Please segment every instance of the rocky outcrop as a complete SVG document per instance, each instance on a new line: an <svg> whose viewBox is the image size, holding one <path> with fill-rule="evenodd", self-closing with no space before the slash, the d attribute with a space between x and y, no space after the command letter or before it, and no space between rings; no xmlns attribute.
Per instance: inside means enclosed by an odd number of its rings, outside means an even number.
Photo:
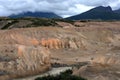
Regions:
<svg viewBox="0 0 120 80"><path fill-rule="evenodd" d="M69 48L74 49L85 49L87 45L86 45L84 40L78 38L72 37L67 36L69 37L58 38L54 38L50 37L51 38L47 37L49 38L43 38L39 39L35 38L35 34L34 33L33 37L21 34L17 33L19 32L13 32L15 33L11 32L11 34L9 31L7 32L8 31L4 32L1 34L0 35L1 39L0 37L0 44L19 44L31 46L40 46L40 45L44 47L46 47L50 49L65 49L63 48L71 49ZM4 36L2 35L3 33L4 35Z"/></svg>
<svg viewBox="0 0 120 80"><path fill-rule="evenodd" d="M52 39L47 39L47 40L43 38L42 39L40 42L41 45L50 49L54 49L52 48L57 49L64 48L64 45L62 41L58 39L54 39L50 38Z"/></svg>
<svg viewBox="0 0 120 80"><path fill-rule="evenodd" d="M42 38L40 42L40 46L41 45L50 49L67 49L65 48L70 49L81 49L79 48L85 49L86 46L82 40L78 40L75 38L69 39L71 38L60 39L54 38L50 38L48 39Z"/></svg>
<svg viewBox="0 0 120 80"><path fill-rule="evenodd" d="M120 73L119 74L120 71L118 66L113 66L115 67L111 66L107 66L99 64L93 64L95 65L91 64L93 65L88 65L84 66L79 69L74 71L73 74L73 75L80 76L87 79L88 80L119 80L120 79L120 75L119 77Z"/></svg>
<svg viewBox="0 0 120 80"><path fill-rule="evenodd" d="M31 75L41 73L47 71L49 68L50 70L50 54L49 50L43 47L38 46L38 47L31 46L19 45L1 45L0 48L1 48L0 51L0 69L1 75L0 77L7 75L10 79L13 77L18 77Z"/></svg>
<svg viewBox="0 0 120 80"><path fill-rule="evenodd" d="M119 80L120 78L119 74L120 76L120 68L119 70L120 62L119 56L113 56L115 55L111 56L100 56L93 58L92 59L89 64L86 65L81 67L80 68L73 71L73 75L80 76L86 78L88 80Z"/></svg>
<svg viewBox="0 0 120 80"><path fill-rule="evenodd" d="M120 63L119 56L99 56L97 57L96 57L91 60L91 64L96 64L109 65L120 65Z"/></svg>
<svg viewBox="0 0 120 80"><path fill-rule="evenodd" d="M81 39L83 39L80 35L77 39L78 34L77 33L73 33L66 30L61 29L59 30L58 28L57 34L54 34L48 31L51 31L52 31L45 28L40 28L36 29L23 29L17 30L19 29L11 30L6 30L0 31L0 72L4 72L0 74L2 75L0 78L4 76L7 76L8 78L15 77L25 76L34 74L41 73L48 70L51 66L50 65L50 54L49 50L54 49L56 50L61 49L82 49L86 47L83 40ZM57 28L53 28L53 31L55 31L56 29ZM48 35L47 32L49 33ZM62 30L62 34L61 32ZM47 35L46 37L46 33ZM41 30L42 29L44 30Z"/></svg>
<svg viewBox="0 0 120 80"><path fill-rule="evenodd" d="M7 75L15 77L16 76L22 76L29 75L45 71L50 68L50 58L49 49L52 53L50 54L52 54L51 59L54 61L51 63L57 62L63 64L71 64L75 62L89 61L91 58L91 65L96 65L98 64L106 67L107 66L116 65L116 66L120 63L119 60L119 44L120 40L118 30L117 34L114 34L111 30L103 28L89 27L75 28L68 28L48 27L43 27L41 28L32 28L22 29L2 30L0 32L0 69L2 73L2 75L6 74L5 76ZM95 66L98 67L100 66Z"/></svg>

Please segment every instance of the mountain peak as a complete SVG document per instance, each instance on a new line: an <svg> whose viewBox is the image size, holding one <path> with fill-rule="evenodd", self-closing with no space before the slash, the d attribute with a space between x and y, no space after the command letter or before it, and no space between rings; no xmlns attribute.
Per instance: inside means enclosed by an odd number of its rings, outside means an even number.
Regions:
<svg viewBox="0 0 120 80"><path fill-rule="evenodd" d="M109 6L99 6L95 8L97 8L99 7L100 8L107 8L111 9L111 7Z"/></svg>
<svg viewBox="0 0 120 80"><path fill-rule="evenodd" d="M119 19L120 21L120 15L116 14L113 10L112 12L112 8L109 6L105 7L103 6L99 6L97 7L96 7L90 10L80 14L67 18L68 19L74 20L87 19L94 19L107 20L112 20L115 19L113 20L117 19L118 20Z"/></svg>
<svg viewBox="0 0 120 80"><path fill-rule="evenodd" d="M104 11L112 11L112 8L109 6L105 7L103 6L100 6L96 7L92 9L91 10Z"/></svg>

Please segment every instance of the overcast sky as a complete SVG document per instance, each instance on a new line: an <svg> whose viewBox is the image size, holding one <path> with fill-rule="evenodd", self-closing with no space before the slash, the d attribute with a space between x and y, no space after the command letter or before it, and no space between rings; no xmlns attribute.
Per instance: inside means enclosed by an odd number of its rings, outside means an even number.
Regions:
<svg viewBox="0 0 120 80"><path fill-rule="evenodd" d="M0 0L0 16L7 16L13 14L17 14L23 12L30 11L34 12L35 11L53 12L63 17L74 15L84 12L94 7L99 6L109 6L109 5L111 6L113 10L118 9L120 8L120 0Z"/></svg>

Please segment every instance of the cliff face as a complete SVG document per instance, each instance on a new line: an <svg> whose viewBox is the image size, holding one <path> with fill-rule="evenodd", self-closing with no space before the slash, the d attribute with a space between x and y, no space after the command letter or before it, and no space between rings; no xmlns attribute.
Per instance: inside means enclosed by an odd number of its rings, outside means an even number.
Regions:
<svg viewBox="0 0 120 80"><path fill-rule="evenodd" d="M105 55L101 56L96 56L96 57L91 59L90 63L86 65L81 67L76 70L73 71L73 75L80 76L85 78L89 80L119 80L120 78L120 72L119 74L120 70L119 68L120 66L120 60L118 54L117 57L114 53L114 55L108 55L110 56Z"/></svg>
<svg viewBox="0 0 120 80"><path fill-rule="evenodd" d="M31 75L41 73L46 71L51 67L50 62L51 61L50 56L50 51L48 50L55 49L55 50L62 49L78 49L79 47L76 40L77 38L74 39L75 36L67 35L72 32L67 31L69 32L65 33L67 32L62 33L65 34L64 36L57 36L52 34L48 34L48 36L45 35L47 34L43 34L46 32L46 29L44 29L44 33L40 31L41 27L38 31L38 29L25 29L17 30L19 29L13 30L8 30L0 31L0 71L2 72L2 76L0 76L1 80L3 77L3 79L8 78L6 79L18 77ZM56 35L60 35L61 33L60 33ZM74 35L77 33L73 34ZM40 36L39 34L40 32Z"/></svg>
<svg viewBox="0 0 120 80"><path fill-rule="evenodd" d="M28 46L22 45L16 44L18 45L0 45L0 61L1 59L0 65L0 69L2 73L3 71L2 75L4 75L4 74L11 78L14 77L26 76L40 73L47 71L50 67L50 54L49 50L43 47L38 46L36 47L32 46Z"/></svg>
<svg viewBox="0 0 120 80"><path fill-rule="evenodd" d="M102 65L103 66L110 66L112 69L113 65L115 65L119 66L119 59L120 53L119 55L120 47L119 49L120 43L120 28L112 26L113 27L106 27L107 25L101 23L99 24L95 22L94 23L84 23L82 24L88 25L92 25L88 27L75 27L65 28L51 27L31 28L20 29L2 30L0 32L0 70L4 76L11 77L17 77L35 74L46 71L51 67L50 63L70 64L78 62L91 62L91 65L97 67ZM80 69L81 74L83 70ZM100 68L104 70L104 67ZM96 25L101 25L97 27Z"/></svg>
<svg viewBox="0 0 120 80"><path fill-rule="evenodd" d="M0 69L1 73L0 80L3 76L3 79L8 78L8 79L14 77L12 78L16 77L25 76L41 73L46 71L51 68L50 61L50 51L46 48L39 45L39 41L35 38L32 38L26 35L20 34L20 33L16 31L11 33L11 31L4 31L2 32L1 30L0 34L0 38L1 36L0 41Z"/></svg>
<svg viewBox="0 0 120 80"><path fill-rule="evenodd" d="M95 58L94 60L94 57L92 61L91 59L91 63L93 64L97 64L108 65L120 65L120 61L118 55L117 57L113 55L114 56L100 56Z"/></svg>
<svg viewBox="0 0 120 80"><path fill-rule="evenodd" d="M78 40L77 42L76 38L70 39L71 38L67 39L68 38L62 39L56 39L58 38L54 39L56 38L46 39L43 38L40 42L41 45L50 49L66 49L64 48L69 49L74 49L85 48L85 46L81 40Z"/></svg>
<svg viewBox="0 0 120 80"><path fill-rule="evenodd" d="M0 34L0 44L19 44L33 46L41 46L51 49L62 49L66 48L70 49L68 48L76 49L81 48L85 48L84 39L84 37L83 37L77 33L76 32L74 33L71 31L66 30L62 29L60 29L60 31L58 27L59 33L58 31L58 33L53 31L55 30L54 29L56 29L56 32L58 30L57 29L58 28L53 28L52 28L53 30L50 30L48 33L49 27L47 31L47 28L44 28L43 29L44 32L41 32L43 30L40 30L41 28L38 29L38 31L37 29L30 29L32 30L28 29L28 30L26 29L22 31L23 30L17 30L1 31ZM63 34L61 31L64 31Z"/></svg>
<svg viewBox="0 0 120 80"><path fill-rule="evenodd" d="M93 65L89 65L81 67L79 70L75 71L74 71L73 75L75 75L83 77L89 80L119 80L120 79L119 72L120 71L119 68L114 66L115 67L111 66L112 67L102 65L100 64L95 64Z"/></svg>

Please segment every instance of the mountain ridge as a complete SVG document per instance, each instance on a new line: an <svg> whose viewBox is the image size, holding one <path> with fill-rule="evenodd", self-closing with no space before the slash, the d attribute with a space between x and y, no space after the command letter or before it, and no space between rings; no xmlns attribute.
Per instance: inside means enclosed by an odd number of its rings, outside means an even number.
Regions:
<svg viewBox="0 0 120 80"><path fill-rule="evenodd" d="M18 18L29 17L33 17L46 18L63 18L61 17L56 14L52 12L31 12L30 11L26 12L17 14L13 14L8 17L13 18Z"/></svg>
<svg viewBox="0 0 120 80"><path fill-rule="evenodd" d="M74 20L87 19L94 19L107 20L115 20L113 19L118 20L120 20L120 15L114 12L110 6L105 7L101 6L99 6L94 8L93 8L87 11L77 15L66 18L67 19Z"/></svg>
<svg viewBox="0 0 120 80"><path fill-rule="evenodd" d="M113 11L116 13L120 14L120 8L116 10Z"/></svg>

